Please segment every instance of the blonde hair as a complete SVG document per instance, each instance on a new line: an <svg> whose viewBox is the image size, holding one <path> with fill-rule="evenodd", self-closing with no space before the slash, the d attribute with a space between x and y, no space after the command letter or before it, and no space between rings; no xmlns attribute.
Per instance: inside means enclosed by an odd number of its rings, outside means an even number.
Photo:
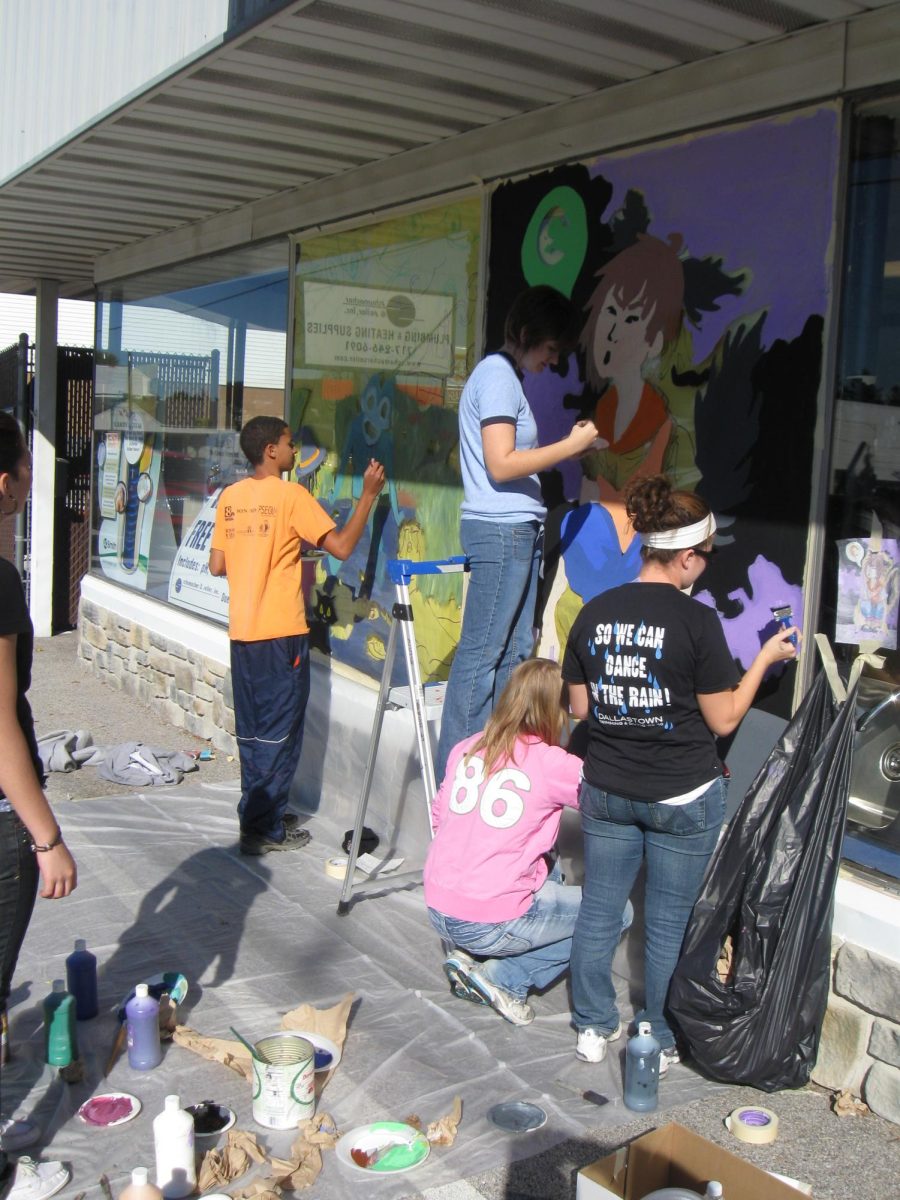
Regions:
<svg viewBox="0 0 900 1200"><path fill-rule="evenodd" d="M563 683L559 665L549 659L533 658L519 665L512 674L481 735L465 756L466 763L475 753L482 757L487 775L502 761L515 761L515 744L519 737L531 735L550 745L559 745L566 718Z"/></svg>

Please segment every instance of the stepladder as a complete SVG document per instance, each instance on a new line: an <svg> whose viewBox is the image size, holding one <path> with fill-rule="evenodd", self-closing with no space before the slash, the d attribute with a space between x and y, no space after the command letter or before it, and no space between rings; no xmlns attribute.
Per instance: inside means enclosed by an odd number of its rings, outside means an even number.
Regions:
<svg viewBox="0 0 900 1200"><path fill-rule="evenodd" d="M357 863L382 734L385 714L388 709L408 709L412 715L427 814L427 829L432 831L431 810L436 791L433 750L429 725L441 716L446 683L423 684L417 645L410 585L416 576L441 575L468 572L468 561L464 555L438 560L417 561L406 559L393 559L388 561L388 575L395 589L395 600L375 712L338 910L339 915L348 912L353 889ZM406 678L406 684L392 685L398 642L402 641Z"/></svg>

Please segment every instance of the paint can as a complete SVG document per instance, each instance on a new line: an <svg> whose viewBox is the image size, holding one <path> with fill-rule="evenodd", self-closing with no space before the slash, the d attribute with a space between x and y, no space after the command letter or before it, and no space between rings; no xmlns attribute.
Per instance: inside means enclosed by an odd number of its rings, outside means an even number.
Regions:
<svg viewBox="0 0 900 1200"><path fill-rule="evenodd" d="M257 1124L274 1129L294 1128L300 1121L311 1118L315 1111L315 1071L314 1048L307 1039L290 1032L281 1032L262 1039L254 1044L256 1052L252 1061L252 1117Z"/></svg>

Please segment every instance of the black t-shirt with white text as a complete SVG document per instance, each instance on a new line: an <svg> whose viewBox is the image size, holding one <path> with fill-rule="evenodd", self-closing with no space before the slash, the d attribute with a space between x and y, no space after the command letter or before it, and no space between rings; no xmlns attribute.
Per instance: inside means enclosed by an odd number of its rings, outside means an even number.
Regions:
<svg viewBox="0 0 900 1200"><path fill-rule="evenodd" d="M702 717L695 696L731 690L740 679L716 612L666 583L630 583L604 592L584 606L572 627L562 665L563 678L570 683L587 685L589 738L583 777L596 787L637 800L656 801L683 794L722 774L714 736Z"/></svg>
<svg viewBox="0 0 900 1200"><path fill-rule="evenodd" d="M39 779L43 779L43 770L37 748L32 715L26 694L30 685L33 653L33 628L26 602L22 583L15 566L6 559L0 558L0 636L16 635L16 670L17 674L16 703L17 720L24 735ZM5 795L0 788L0 799Z"/></svg>

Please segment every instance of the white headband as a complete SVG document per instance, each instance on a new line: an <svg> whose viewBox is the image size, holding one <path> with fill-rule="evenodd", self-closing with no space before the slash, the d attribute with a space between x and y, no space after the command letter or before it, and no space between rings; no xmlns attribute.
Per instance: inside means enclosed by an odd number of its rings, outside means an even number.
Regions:
<svg viewBox="0 0 900 1200"><path fill-rule="evenodd" d="M653 548L670 550L695 547L708 540L713 536L717 528L714 516L711 512L707 517L689 525L661 531L656 531L642 535L643 545Z"/></svg>

